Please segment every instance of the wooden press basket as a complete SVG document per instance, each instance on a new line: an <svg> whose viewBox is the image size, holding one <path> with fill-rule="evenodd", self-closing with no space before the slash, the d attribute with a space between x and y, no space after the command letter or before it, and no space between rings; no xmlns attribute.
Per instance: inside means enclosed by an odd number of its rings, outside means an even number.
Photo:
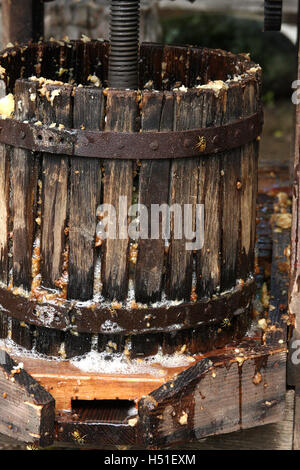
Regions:
<svg viewBox="0 0 300 470"><path fill-rule="evenodd" d="M8 48L0 56L1 94L14 93L14 117L0 121L0 339L10 339L23 348L21 355L5 341L10 358L0 350L5 363L0 366L0 405L1 410L0 431L24 441L47 445L56 440L105 445L138 444L144 447L158 447L275 421L281 417L284 406L286 348L277 340L261 343L261 336L243 337L250 326L254 293L254 260L258 143L262 125L260 89L261 71L247 56L202 48L145 44L140 45L139 91L107 89L109 42L85 41L55 41L34 43ZM155 240L102 240L97 231L100 205L109 203L118 208L119 196L127 196L128 204L205 204L204 246L201 250L187 251L184 240L175 240L173 224L168 244L162 237ZM176 367L160 366L162 374L154 375L150 373L114 374L107 369L102 372L83 372L67 360L92 351L105 352L108 359L118 357L132 363L135 358L143 361L157 353L185 358L185 365ZM47 360L35 357L27 351L42 353ZM131 405L137 414L132 424ZM12 359L23 362L23 370Z"/></svg>
<svg viewBox="0 0 300 470"><path fill-rule="evenodd" d="M15 107L14 119L1 120L0 185L1 226L0 231L0 338L10 337L19 345L47 355L68 358L91 351L92 342L101 351L107 349L112 353L125 352L130 358L180 351L190 354L208 351L243 336L250 323L254 290L255 205L257 186L258 137L262 123L260 104L260 69L245 56L201 48L144 44L140 45L139 91L106 89L109 43L92 41L55 41L7 48L0 57L1 70L7 93L14 93ZM185 240L174 240L172 233L167 248L163 240L108 240L102 243L96 236L97 208L102 203L118 204L119 195L146 205L202 203L205 209L205 241L202 250L188 252L184 248ZM40 77L57 81L53 83L43 81Z"/></svg>

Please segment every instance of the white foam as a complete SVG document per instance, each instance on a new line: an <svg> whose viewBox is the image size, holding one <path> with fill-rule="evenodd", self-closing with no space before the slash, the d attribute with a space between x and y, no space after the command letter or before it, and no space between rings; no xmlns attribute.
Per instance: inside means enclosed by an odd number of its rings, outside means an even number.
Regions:
<svg viewBox="0 0 300 470"><path fill-rule="evenodd" d="M170 355L164 355L160 352L154 356L150 356L144 359L134 359L130 360L123 354L110 354L106 352L100 352L91 351L84 356L75 358L70 361L77 368L84 372L95 373L120 374L125 375L129 374L133 375L138 374L149 374L153 376L163 376L168 373L162 368L173 368L191 365L193 358L177 353Z"/></svg>
<svg viewBox="0 0 300 470"><path fill-rule="evenodd" d="M23 357L48 361L55 361L59 362L63 360L63 359L59 357L49 356L44 355L37 352L33 349L32 350L28 350L21 346L20 346L10 339L1 339L0 342L0 349L4 349L8 351L8 353L12 355L14 357Z"/></svg>

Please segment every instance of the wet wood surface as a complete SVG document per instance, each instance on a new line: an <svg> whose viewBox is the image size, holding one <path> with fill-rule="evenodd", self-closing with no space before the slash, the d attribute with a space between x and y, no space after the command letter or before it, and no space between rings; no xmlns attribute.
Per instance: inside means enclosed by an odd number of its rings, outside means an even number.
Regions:
<svg viewBox="0 0 300 470"><path fill-rule="evenodd" d="M68 298L84 301L93 298L94 274L96 252L95 248L96 238L96 210L100 203L101 181L102 177L100 159L72 158L70 165L70 193L69 238L69 273ZM73 122L74 128L82 128L90 130L102 129L104 122L104 98L102 89L92 88L76 88L74 98L74 115Z"/></svg>
<svg viewBox="0 0 300 470"><path fill-rule="evenodd" d="M102 259L103 289L103 294L107 299L122 301L127 298L129 275L129 238L127 228L129 220L127 214L132 201L133 163L127 160L117 161L108 161L106 160L104 164L105 177L104 177L103 200L103 204L109 204L113 205L116 211L116 220L122 222L118 225L123 233L117 234L115 238L109 235L103 244ZM137 93L134 91L125 93L115 90L109 90L107 98L106 131L115 131L134 132L136 129L136 120L138 113Z"/></svg>
<svg viewBox="0 0 300 470"><path fill-rule="evenodd" d="M1 350L0 363L0 432L5 434L10 437L29 443L36 443L37 445L46 446L52 444L54 435L54 425L55 403L51 395L42 388L23 368L18 362L14 362L8 354Z"/></svg>

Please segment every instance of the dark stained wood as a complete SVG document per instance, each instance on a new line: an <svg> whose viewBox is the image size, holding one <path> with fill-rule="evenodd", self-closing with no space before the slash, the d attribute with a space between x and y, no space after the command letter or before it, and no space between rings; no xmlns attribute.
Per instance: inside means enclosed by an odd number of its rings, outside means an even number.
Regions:
<svg viewBox="0 0 300 470"><path fill-rule="evenodd" d="M0 349L0 432L15 439L29 443L33 443L39 446L47 446L53 443L55 401L51 395L41 386L16 362L14 362L8 354Z"/></svg>
<svg viewBox="0 0 300 470"><path fill-rule="evenodd" d="M292 449L295 450L299 450L300 448L300 400L299 385L297 385L295 389L295 412L294 419L293 440L293 444Z"/></svg>
<svg viewBox="0 0 300 470"><path fill-rule="evenodd" d="M105 161L104 167L105 171L103 194L103 203L112 205L116 211L116 219L118 223L121 216L121 229L123 228L124 234L120 234L117 227L117 237L114 239L108 236L103 244L102 266L103 294L106 299L122 301L127 297L128 287L129 244L128 231L126 225L128 210L132 202L133 170L133 166L132 162L123 160L124 161ZM106 121L105 130L133 132L136 130L136 120L138 112L137 93L133 91L125 91L109 90L107 96ZM120 198L124 198L124 211L119 209Z"/></svg>
<svg viewBox="0 0 300 470"><path fill-rule="evenodd" d="M158 205L167 204L169 195L170 164L170 160L159 160L155 161L142 161L139 176L139 192L138 201L148 209L148 239L140 239L135 274L135 291L136 301L144 303L155 302L161 299L164 262L165 242L162 237L164 228L162 222L158 223L160 228L159 239L155 240L151 238L151 205ZM164 96L148 92L144 92L142 102L142 121L141 125L143 132L156 130L161 131L171 130L173 126L173 114L174 98L172 92L165 92Z"/></svg>
<svg viewBox="0 0 300 470"><path fill-rule="evenodd" d="M33 345L34 337L34 327L31 326L19 321L18 320L13 318L11 321L11 338L15 343L24 347L29 350L32 349Z"/></svg>
<svg viewBox="0 0 300 470"><path fill-rule="evenodd" d="M253 272L254 266L254 253L256 237L256 201L258 178L258 162L259 140L245 145L243 148L241 158L241 225L240 232L241 240L240 257L238 269L238 274L240 278L245 279L249 274ZM247 83L243 91L243 115L246 117L258 111L259 101L259 92L256 81L254 80Z"/></svg>
<svg viewBox="0 0 300 470"><path fill-rule="evenodd" d="M288 253L290 249L290 229L279 229L274 227L272 236L273 242L271 275L270 288L270 300L268 317L272 322L275 328L269 332L267 336L267 344L272 344L277 345L287 340L287 324L289 319L288 310L288 298L289 276L289 269L290 269Z"/></svg>
<svg viewBox="0 0 300 470"><path fill-rule="evenodd" d="M62 274L63 254L65 247L65 232L67 221L68 185L69 159L65 156L44 154L42 166L42 216L41 235L41 268L42 282L45 287L56 288L56 282ZM42 122L46 124L56 123L57 125L61 124L67 127L72 127L72 110L71 99L72 87L68 86L59 86L47 85L48 97L44 97L39 106L39 117ZM54 97L51 104L51 96ZM58 96L53 95L58 92Z"/></svg>
<svg viewBox="0 0 300 470"><path fill-rule="evenodd" d="M208 49L202 48L190 47L189 50L189 87L191 88L195 86L202 85L207 83L207 65L209 54Z"/></svg>
<svg viewBox="0 0 300 470"><path fill-rule="evenodd" d="M185 238L183 223L181 224L183 237L179 238L174 229L180 230L180 222L176 221L175 215L171 213L171 236L169 250L168 267L166 275L166 290L168 299L190 300L192 283L193 254L192 250L187 250L186 243L192 241ZM199 159L196 158L174 159L171 165L171 177L169 203L171 207L174 204L179 204L182 214L184 213L184 205L189 204L193 207L192 224L192 229L195 230L195 206L197 202L198 179L199 173ZM174 130L185 130L197 127L201 119L201 105L202 97L196 93L175 92Z"/></svg>
<svg viewBox="0 0 300 470"><path fill-rule="evenodd" d="M221 160L219 155L209 156L200 158L200 171L198 191L198 203L204 205L204 217L205 221L204 230L204 243L203 248L196 253L196 269L197 279L196 292L199 297L210 296L216 292L220 285L221 263L220 251L221 249L221 215L223 199L222 190ZM221 125L226 99L226 93L223 91L217 98L213 92L207 92L202 94L203 100L203 111L201 127L206 127L214 125Z"/></svg>
<svg viewBox="0 0 300 470"><path fill-rule="evenodd" d="M70 181L70 205L69 228L69 244L70 248L69 259L69 271L68 298L85 301L93 297L94 268L96 252L95 244L96 240L96 210L100 202L101 180L101 167L100 160L95 159L77 158L71 158ZM76 88L74 99L74 127L79 129L82 125L86 129L102 129L104 121L103 117L104 103L104 98L102 88Z"/></svg>
<svg viewBox="0 0 300 470"><path fill-rule="evenodd" d="M50 356L58 356L65 358L65 347L64 338L65 336L63 332L58 330L53 330L48 328L42 327L37 327L35 337L35 348L38 353L44 354Z"/></svg>
<svg viewBox="0 0 300 470"><path fill-rule="evenodd" d="M186 442L191 439L200 439L204 437L251 427L269 423L280 419L284 411L285 387L284 379L286 354L283 349L273 350L266 348L258 354L249 348L243 349L239 348L243 355L230 356L225 354L222 358L215 358L211 357L201 360L149 395L139 401L140 429L142 442L146 447L157 448ZM264 386L271 383L278 383L277 387ZM262 377L258 384L255 376Z"/></svg>
<svg viewBox="0 0 300 470"><path fill-rule="evenodd" d="M197 442L195 441L184 445L185 450L236 450L292 450L293 432L294 402L294 390L288 390L286 394L286 402L285 413L283 419L275 423L249 429L242 430L232 433L208 437Z"/></svg>
<svg viewBox="0 0 300 470"><path fill-rule="evenodd" d="M30 151L18 148L14 148L11 158L11 165L13 169L12 176L12 206L13 228L13 282L16 287L23 286L24 289L30 290L32 279L32 256L36 211L37 182L38 176L38 157ZM31 95L37 93L37 86L34 82L22 80L17 80L15 90L15 114L17 119L22 120L35 118L36 112L36 102L31 100Z"/></svg>
<svg viewBox="0 0 300 470"><path fill-rule="evenodd" d="M221 172L223 184L222 207L222 243L221 282L221 290L231 289L236 283L240 246L241 197L241 147L224 153L221 164ZM242 90L238 83L236 86L228 89L227 94L226 106L223 119L223 124L239 119L243 112Z"/></svg>
<svg viewBox="0 0 300 470"><path fill-rule="evenodd" d="M136 443L136 427L127 423L133 422L137 413L133 402L125 400L112 400L90 401L72 400L72 413L60 413L56 421L56 440L64 442L72 442L78 447L89 444L106 446L121 445L132 445Z"/></svg>
<svg viewBox="0 0 300 470"><path fill-rule="evenodd" d="M8 337L9 325L9 320L8 315L3 312L0 312L0 338L3 339L7 338Z"/></svg>
<svg viewBox="0 0 300 470"><path fill-rule="evenodd" d="M8 258L9 250L9 225L10 220L9 201L9 196L10 186L9 182L10 162L10 150L8 146L0 144L0 205L1 209L0 214L0 279L4 284L8 285L9 267L9 262ZM4 81L0 80L0 98L3 98L6 94L6 87Z"/></svg>
<svg viewBox="0 0 300 470"><path fill-rule="evenodd" d="M238 268L238 274L239 278L244 279L252 273L254 268L254 257L255 237L256 229L255 225L256 217L256 204L257 182L257 161L258 155L256 143L250 143L245 146L242 151L241 162L241 227L240 231L241 241L241 250Z"/></svg>
<svg viewBox="0 0 300 470"><path fill-rule="evenodd" d="M142 43L140 46L139 74L139 79L140 83L139 85L140 89L146 88L160 90L162 83L162 73L163 51L163 46L158 44L148 43Z"/></svg>
<svg viewBox="0 0 300 470"><path fill-rule="evenodd" d="M24 43L31 40L38 41L43 36L44 26L44 4L43 0L23 0L21 9L19 0L3 0L2 5L3 24L2 41L4 46L9 43Z"/></svg>
<svg viewBox="0 0 300 470"><path fill-rule="evenodd" d="M173 46L165 45L163 49L163 60L161 66L162 85L162 89L170 90L174 87L180 87L181 85L188 86L189 66L189 59L188 48L183 46Z"/></svg>

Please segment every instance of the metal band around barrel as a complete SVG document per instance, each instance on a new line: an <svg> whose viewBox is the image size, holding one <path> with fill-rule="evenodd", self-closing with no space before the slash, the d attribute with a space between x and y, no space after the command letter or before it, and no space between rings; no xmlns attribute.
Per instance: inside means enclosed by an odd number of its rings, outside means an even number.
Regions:
<svg viewBox="0 0 300 470"><path fill-rule="evenodd" d="M261 134L263 122L263 113L262 110L250 116L223 126L196 129L184 131L158 132L139 132L135 133L91 131L76 129L58 129L32 123L28 123L11 119L0 119L0 143L29 150L36 152L46 152L50 154L59 154L83 157L107 159L123 159L138 160L147 159L186 158L212 154L240 147L254 140Z"/></svg>

